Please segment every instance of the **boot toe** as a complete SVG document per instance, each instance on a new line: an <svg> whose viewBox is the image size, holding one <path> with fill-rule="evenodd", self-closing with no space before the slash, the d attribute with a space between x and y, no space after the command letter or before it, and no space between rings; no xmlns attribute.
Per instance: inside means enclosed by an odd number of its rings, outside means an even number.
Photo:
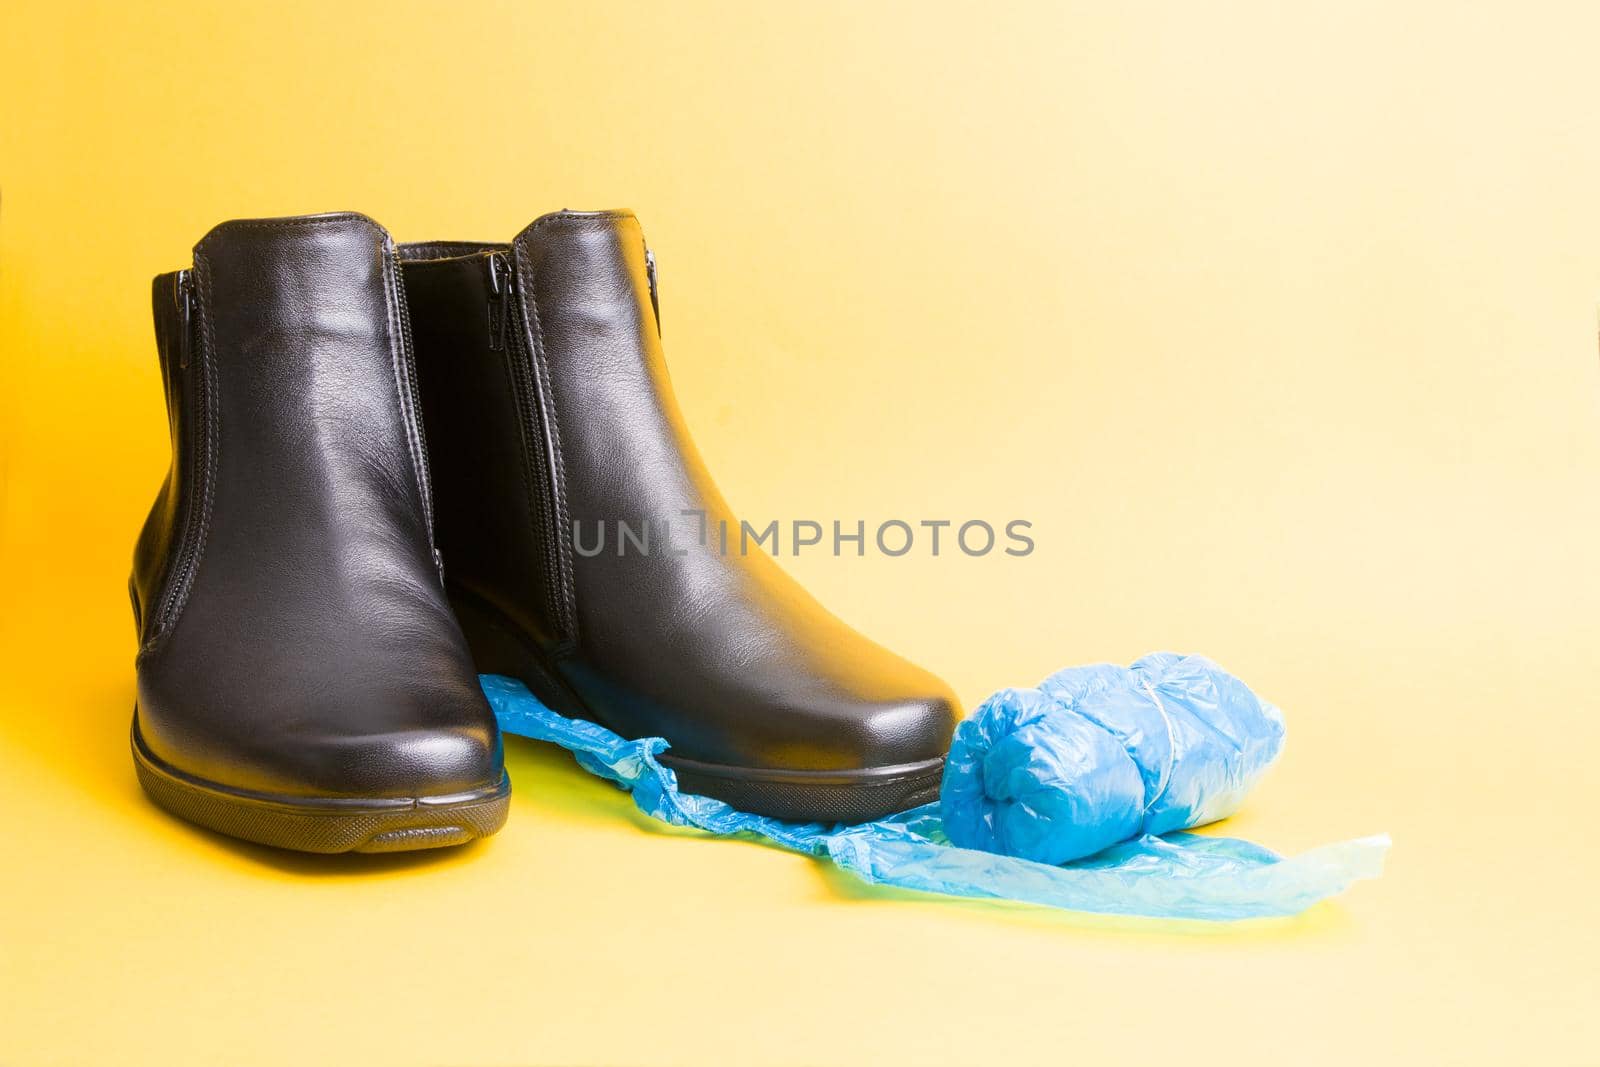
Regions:
<svg viewBox="0 0 1600 1067"><path fill-rule="evenodd" d="M369 787L375 795L431 797L476 791L497 784L504 774L501 742L497 730L468 727L409 730L382 738L363 739L362 765L370 768Z"/></svg>
<svg viewBox="0 0 1600 1067"><path fill-rule="evenodd" d="M473 792L495 787L504 776L501 738L486 704L477 714L442 717L402 713L382 715L389 720L383 727L357 731L353 728L378 716L352 716L346 729L337 727L342 717L329 714L254 716L204 721L214 729L197 730L198 716L166 713L161 705L142 698L135 720L139 743L166 769L210 787L225 791L294 800L425 798ZM229 728L242 720L255 723L248 732Z"/></svg>
<svg viewBox="0 0 1600 1067"><path fill-rule="evenodd" d="M864 767L877 767L919 764L944 757L948 750L955 726L960 717L959 706L954 695L937 685L922 695L869 707L861 716L860 753L858 758Z"/></svg>

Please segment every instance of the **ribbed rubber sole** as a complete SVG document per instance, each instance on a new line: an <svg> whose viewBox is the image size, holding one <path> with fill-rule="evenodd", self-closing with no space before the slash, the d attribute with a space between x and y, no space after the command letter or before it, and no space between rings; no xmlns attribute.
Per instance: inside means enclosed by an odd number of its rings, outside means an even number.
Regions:
<svg viewBox="0 0 1600 1067"><path fill-rule="evenodd" d="M497 832L505 823L509 810L510 782L506 776L494 787L470 793L431 797L307 799L237 791L190 776L161 762L143 744L136 717L130 736L137 777L152 802L181 819L236 838L275 847L314 853L382 853L437 848L462 844Z"/></svg>

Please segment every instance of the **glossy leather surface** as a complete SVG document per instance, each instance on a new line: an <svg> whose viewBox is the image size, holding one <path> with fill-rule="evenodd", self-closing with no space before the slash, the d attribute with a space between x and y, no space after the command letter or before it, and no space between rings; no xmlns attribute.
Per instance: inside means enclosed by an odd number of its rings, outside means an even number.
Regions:
<svg viewBox="0 0 1600 1067"><path fill-rule="evenodd" d="M392 243L380 226L357 214L223 223L195 247L189 330L184 330L180 279L168 274L155 280L155 311L174 441L174 466L138 541L132 586L139 631L137 728L151 754L176 770L228 788L291 797L415 797L448 795L491 787L503 777L499 736L434 563L423 443L409 381L409 342Z"/></svg>
<svg viewBox="0 0 1600 1067"><path fill-rule="evenodd" d="M664 735L678 757L726 767L842 771L917 763L944 756L958 709L944 683L862 636L824 609L763 552L718 551L718 521L740 528L695 450L676 405L664 362L641 230L631 213L559 213L539 218L508 246L516 294L510 342L496 349L489 253L442 245L401 247L405 278L417 328L419 369L439 500L439 536L452 593L483 669L517 673L516 651L496 635L509 628L539 661L522 667L550 675L542 695L628 736ZM674 551L615 553L616 521L641 528L645 520L672 523ZM589 558L572 550L573 523L590 548L602 521L608 529L607 551ZM712 535L700 541L698 521L682 513L703 512Z"/></svg>

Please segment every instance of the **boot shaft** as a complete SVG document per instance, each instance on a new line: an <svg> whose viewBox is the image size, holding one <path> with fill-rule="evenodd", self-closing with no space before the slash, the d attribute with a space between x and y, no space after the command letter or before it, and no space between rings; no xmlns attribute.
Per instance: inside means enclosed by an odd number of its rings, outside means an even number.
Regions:
<svg viewBox="0 0 1600 1067"><path fill-rule="evenodd" d="M329 215L290 219L230 221L215 228L195 248L193 268L156 278L153 303L173 449L172 466L138 542L132 585L142 648L159 643L181 618L195 582L213 580L201 573L206 555L250 559L290 584L343 570L332 557L348 557L364 538L419 546L433 567L429 484L403 302L392 245L383 229L359 215ZM222 599L242 594L236 567L217 575Z"/></svg>
<svg viewBox="0 0 1600 1067"><path fill-rule="evenodd" d="M585 560L574 546L574 528L615 538L619 521L638 531L666 520L692 525L681 511L721 514L726 508L701 464L672 395L661 347L652 262L637 220L628 212L558 212L535 221L507 245L442 242L400 246L405 282L414 313L421 390L439 496L439 538L455 597L480 601L557 654L573 651L580 641L583 585L596 596L613 582L584 583Z"/></svg>

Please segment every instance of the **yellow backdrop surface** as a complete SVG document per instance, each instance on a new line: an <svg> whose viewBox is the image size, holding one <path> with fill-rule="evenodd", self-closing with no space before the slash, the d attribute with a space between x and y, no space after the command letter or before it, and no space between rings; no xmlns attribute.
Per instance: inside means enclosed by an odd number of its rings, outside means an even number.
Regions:
<svg viewBox="0 0 1600 1067"><path fill-rule="evenodd" d="M580 1064L1093 1063L1597 1062L1599 996L1593 810L1600 737L1600 378L1594 306L1600 283L1600 20L1589 5L1255 4L901 5L296 3L8 3L0 20L0 324L4 607L0 614L0 1064ZM1387 829L1396 840L1387 875L1294 919L1222 927L1109 919L868 889L805 858L661 829L551 749L511 742L512 822L483 847L417 858L313 859L237 845L165 818L138 791L127 750L135 649L124 583L133 537L167 461L147 284L222 218L359 208L405 239L507 238L538 213L561 207L635 207L660 258L666 350L690 424L733 504L748 517L1030 519L1038 546L1032 557L785 558L785 564L843 617L950 679L967 702L1066 665L1172 648L1212 655L1286 710L1291 735L1281 763L1226 830L1286 851Z"/></svg>

